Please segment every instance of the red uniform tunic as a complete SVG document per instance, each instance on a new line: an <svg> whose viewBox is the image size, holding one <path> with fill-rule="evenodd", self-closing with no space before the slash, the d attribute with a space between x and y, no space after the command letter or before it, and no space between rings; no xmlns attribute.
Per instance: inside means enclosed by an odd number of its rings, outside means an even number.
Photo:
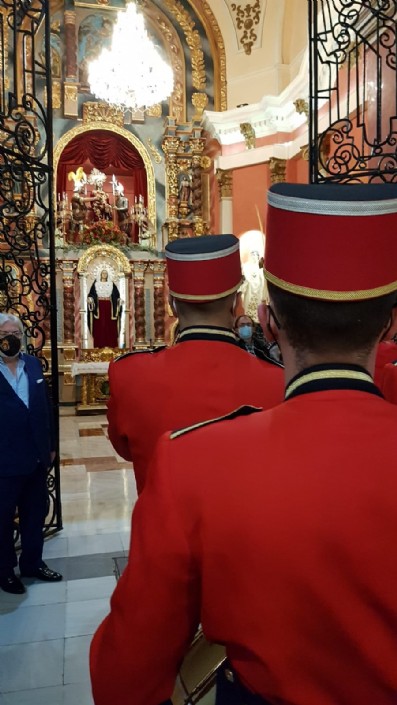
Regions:
<svg viewBox="0 0 397 705"><path fill-rule="evenodd" d="M95 705L156 705L170 697L181 658L200 620L208 640L225 644L230 662L246 686L278 705L394 705L397 701L397 525L397 409L381 398L369 375L362 368L338 366L336 378L334 369L312 368L289 385L290 399L273 409L194 430L171 441L167 435L160 442L147 485L133 512L130 560L111 600L111 612L95 634L91 650L91 669Z"/></svg>
<svg viewBox="0 0 397 705"><path fill-rule="evenodd" d="M133 461L138 493L143 489L148 465L158 439L164 431L198 423L206 419L221 416L245 404L269 408L281 402L284 397L284 381L283 370L274 365L257 359L239 347L232 331L210 327L205 328L186 328L176 346L153 353L135 353L122 357L109 367L110 399L108 406L109 437L116 450L122 457Z"/></svg>

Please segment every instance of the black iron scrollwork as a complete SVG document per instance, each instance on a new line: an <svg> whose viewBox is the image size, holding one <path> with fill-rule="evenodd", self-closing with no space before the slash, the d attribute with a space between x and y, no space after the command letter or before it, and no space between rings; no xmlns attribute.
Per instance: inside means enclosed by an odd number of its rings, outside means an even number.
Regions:
<svg viewBox="0 0 397 705"><path fill-rule="evenodd" d="M52 100L51 90L49 0L0 0L0 310L17 314L25 326L25 351L40 357L48 382L53 404L56 434L58 439L58 384L55 277L54 220L52 198L53 191ZM49 506L45 532L50 533L60 528L62 523L59 484L59 460L48 474Z"/></svg>
<svg viewBox="0 0 397 705"><path fill-rule="evenodd" d="M397 0L309 0L310 22L310 177L312 182L334 181L338 182L394 180L397 166L396 134L397 124L397 109L396 76Z"/></svg>

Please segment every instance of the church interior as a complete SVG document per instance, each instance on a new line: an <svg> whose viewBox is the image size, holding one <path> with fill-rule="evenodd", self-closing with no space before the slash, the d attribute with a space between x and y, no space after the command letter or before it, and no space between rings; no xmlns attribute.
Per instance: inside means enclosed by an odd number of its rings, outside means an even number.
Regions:
<svg viewBox="0 0 397 705"><path fill-rule="evenodd" d="M177 320L169 304L164 247L175 239L232 232L240 241L242 271L241 310L257 320L257 306L266 296L261 268L265 246L266 194L271 183L371 179L371 167L379 176L382 159L389 161L384 171L395 169L395 159L382 152L391 116L396 115L395 62L389 60L391 42L384 42L377 57L367 50L361 36L368 21L354 3L335 3L301 0L134 0L144 20L148 37L173 72L172 93L147 107L130 107L98 97L90 83L90 64L109 48L117 18L126 10L125 0L0 0L1 46L0 99L1 162L0 207L0 311L20 316L24 326L24 350L41 359L59 424L59 451L48 480L50 507L46 522L45 561L65 579L55 585L31 583L23 596L0 593L0 705L92 705L87 656L91 636L108 609L109 598L128 555L131 511L137 496L132 466L116 453L107 436L108 367L111 360L124 353L170 345ZM129 45L119 66L118 81L140 81L136 46ZM309 29L314 13L322 46L316 46L321 62L310 53ZM343 28L337 51L329 38L336 26ZM379 98L379 61L383 62L382 92ZM354 18L342 17L345 4L356 14ZM397 11L394 7L387 19L395 27Z"/></svg>

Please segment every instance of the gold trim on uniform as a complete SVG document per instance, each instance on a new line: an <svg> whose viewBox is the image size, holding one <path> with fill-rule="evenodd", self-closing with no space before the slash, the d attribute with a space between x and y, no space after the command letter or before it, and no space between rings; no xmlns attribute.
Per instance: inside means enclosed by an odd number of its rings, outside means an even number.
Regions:
<svg viewBox="0 0 397 705"><path fill-rule="evenodd" d="M170 434L170 439L173 440L189 432L220 421L225 420L232 419L236 418L239 414L240 410L245 409L245 410L250 409L252 412L257 411L263 411L263 407L257 407L249 405L244 405L225 415L200 422L190 426L175 431Z"/></svg>
<svg viewBox="0 0 397 705"><path fill-rule="evenodd" d="M238 339L236 335L231 331L224 329L212 328L208 328L201 326L196 327L190 327L181 331L181 332L178 336L178 340L191 334L202 334L204 333L210 335L221 335L226 337L230 337L232 340L237 341Z"/></svg>
<svg viewBox="0 0 397 705"><path fill-rule="evenodd" d="M361 300L379 297L391 293L397 289L397 280L392 283L371 289L352 291L337 291L314 289L290 283L273 275L264 269L264 274L267 281L284 290L291 293L306 297L332 301L352 301Z"/></svg>
<svg viewBox="0 0 397 705"><path fill-rule="evenodd" d="M325 379L353 379L373 384L373 380L370 374L368 373L350 370L336 369L332 369L330 370L325 370L309 373L304 375L287 386L285 396L285 400L297 389L305 384Z"/></svg>

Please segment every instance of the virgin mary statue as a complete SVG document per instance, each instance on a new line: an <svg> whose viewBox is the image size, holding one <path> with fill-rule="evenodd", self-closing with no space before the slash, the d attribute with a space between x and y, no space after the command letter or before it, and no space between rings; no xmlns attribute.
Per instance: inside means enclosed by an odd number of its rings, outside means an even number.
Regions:
<svg viewBox="0 0 397 705"><path fill-rule="evenodd" d="M93 347L100 348L106 347L117 348L119 344L120 323L122 311L122 304L119 291L114 282L109 277L109 272L104 268L100 273L100 277L92 285L89 292L87 301L88 317L88 327L93 339Z"/></svg>

